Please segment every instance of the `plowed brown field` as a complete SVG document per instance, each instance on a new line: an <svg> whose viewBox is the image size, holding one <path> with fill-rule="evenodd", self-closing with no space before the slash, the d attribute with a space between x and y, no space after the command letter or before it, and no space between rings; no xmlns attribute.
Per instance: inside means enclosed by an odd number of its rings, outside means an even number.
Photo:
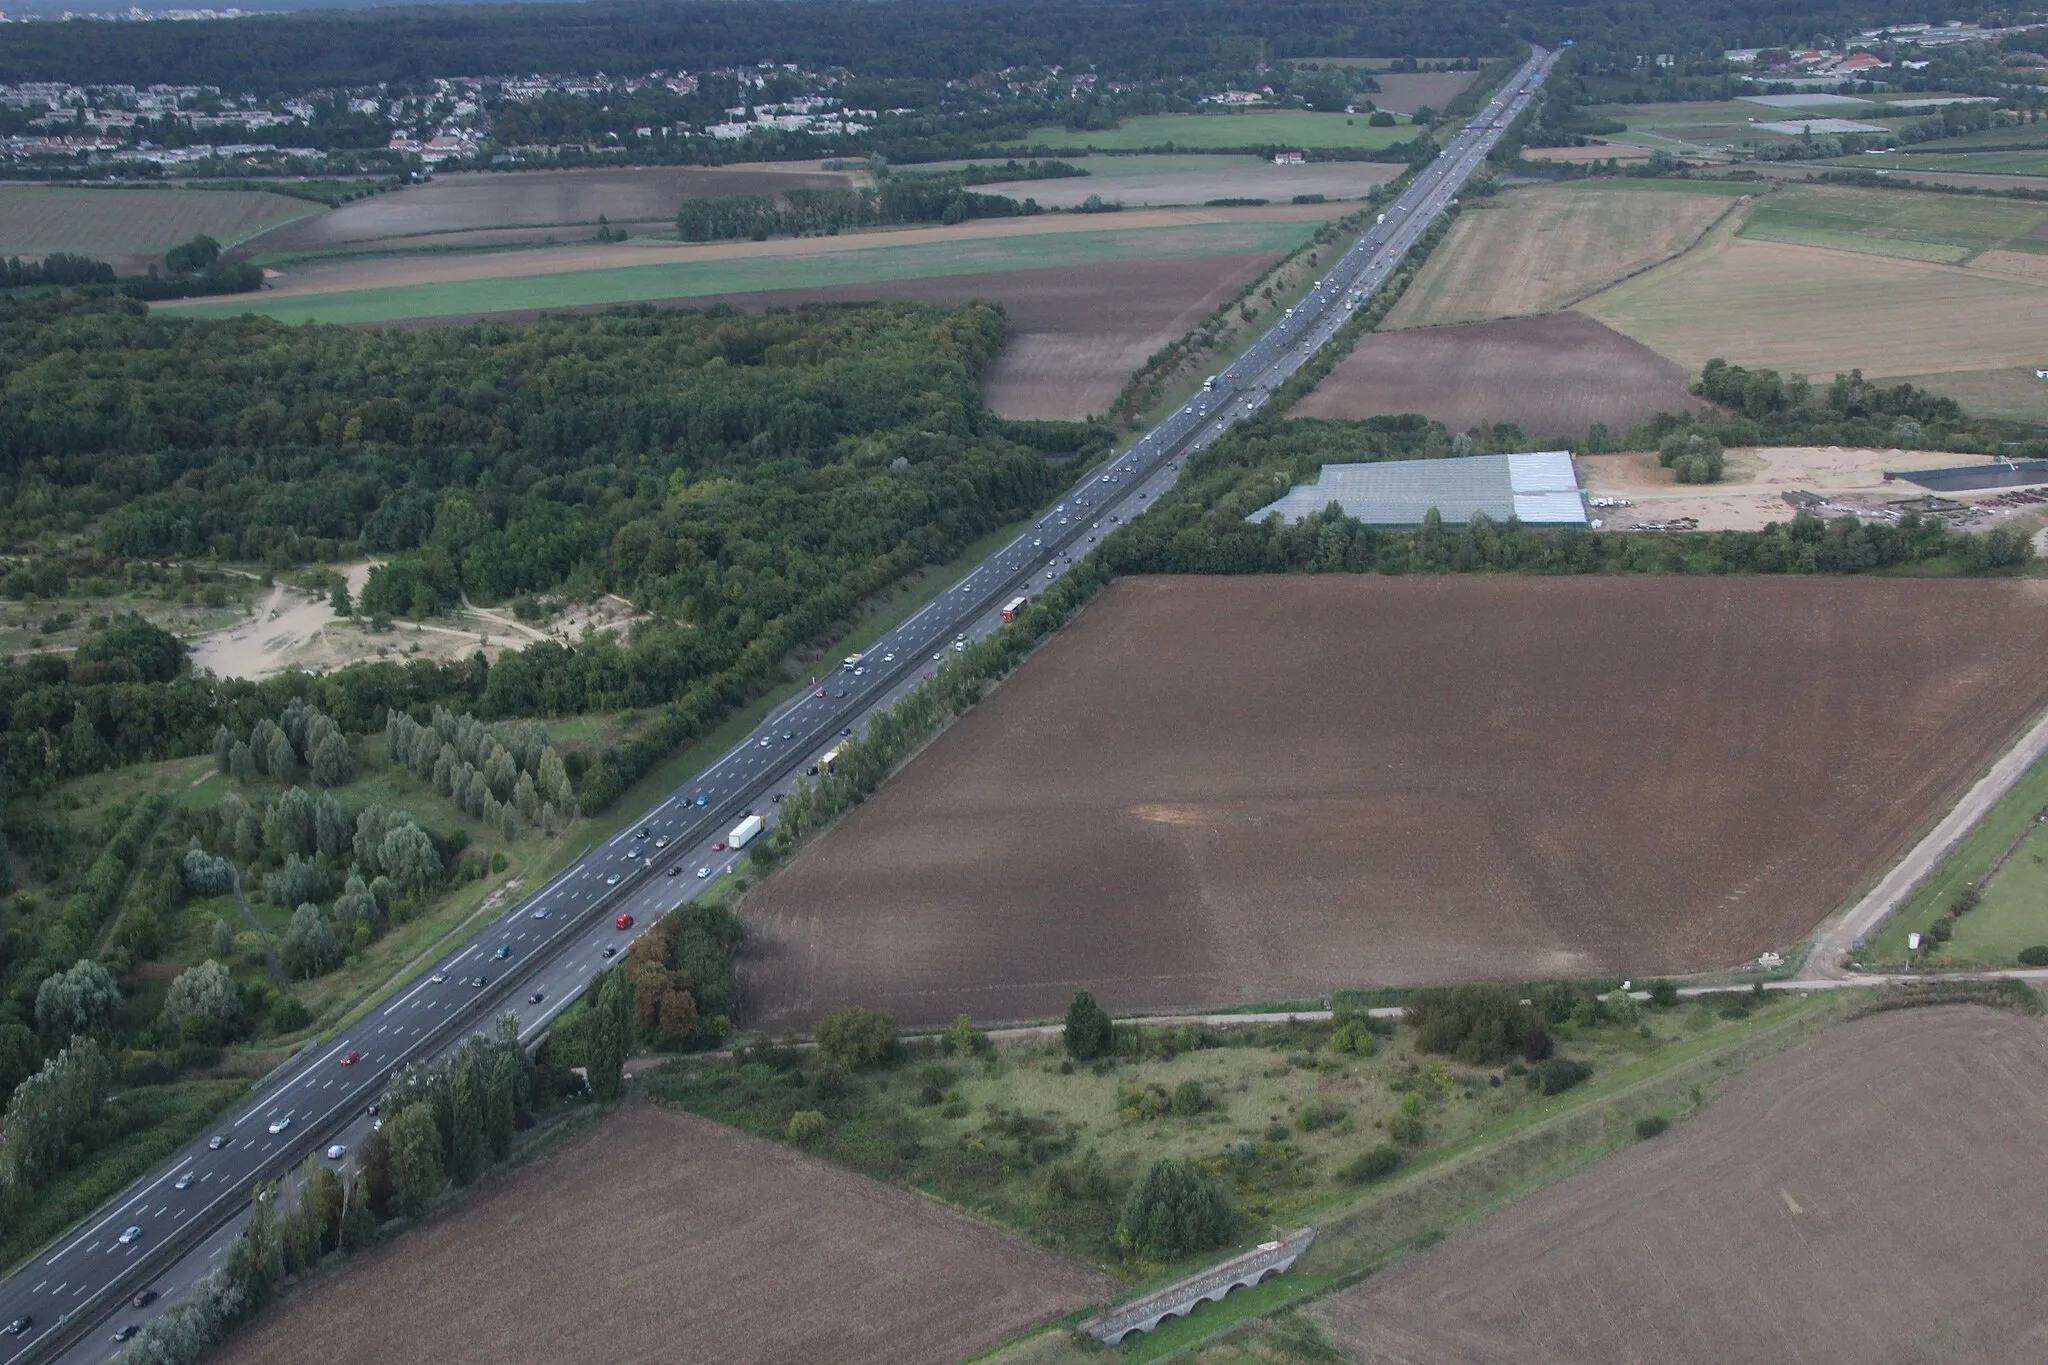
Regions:
<svg viewBox="0 0 2048 1365"><path fill-rule="evenodd" d="M1330 1300L1322 1309L1336 1341L1364 1365L1720 1365L1735 1361L1867 1361L1994 1365L2042 1359L2048 1331L2037 1271L2048 1251L2048 1223L2015 1212L2012 1198L2038 1180L2040 1134L2048 1122L2048 1027L1987 1009L1956 1007L1891 1013L1848 1024L1739 1078L1699 1116L1532 1198Z"/></svg>
<svg viewBox="0 0 2048 1365"><path fill-rule="evenodd" d="M1301 416L1357 418L1414 411L1441 421L1456 432L1503 420L1519 425L1533 441L1579 445L1596 421L1617 434L1662 412L1680 412L1700 406L1688 393L1685 368L1580 313L1559 314L1368 334L1292 412Z"/></svg>
<svg viewBox="0 0 2048 1365"><path fill-rule="evenodd" d="M2048 698L2048 592L2035 583L1913 580L1413 577L1126 578L886 786L744 903L752 940L741 967L751 1023L794 1030L844 1002L886 1008L907 1023L1053 1017L1082 985L1119 1010L1292 998L1349 986L1693 970L1730 965L1794 943L1938 811Z"/></svg>
<svg viewBox="0 0 2048 1365"><path fill-rule="evenodd" d="M591 1365L662 1360L772 1365L803 1361L952 1364L1044 1321L1117 1293L1109 1279L918 1196L888 1187L699 1118L638 1105L610 1118L589 1135L485 1190L458 1208L295 1294L233 1338L213 1358L225 1365L387 1365L391 1362L573 1362Z"/></svg>

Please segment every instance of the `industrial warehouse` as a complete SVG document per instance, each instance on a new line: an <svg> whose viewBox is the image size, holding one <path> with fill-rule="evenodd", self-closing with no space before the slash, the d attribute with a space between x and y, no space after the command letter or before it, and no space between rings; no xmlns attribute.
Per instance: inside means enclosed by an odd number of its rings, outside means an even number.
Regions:
<svg viewBox="0 0 2048 1365"><path fill-rule="evenodd" d="M1276 513L1289 521L1299 521L1335 502L1345 514L1366 524L1391 527L1419 526L1432 508L1448 523L1463 524L1480 512L1500 523L1513 518L1532 526L1587 526L1589 521L1569 450L1322 466L1316 483L1298 486L1248 519L1256 522Z"/></svg>

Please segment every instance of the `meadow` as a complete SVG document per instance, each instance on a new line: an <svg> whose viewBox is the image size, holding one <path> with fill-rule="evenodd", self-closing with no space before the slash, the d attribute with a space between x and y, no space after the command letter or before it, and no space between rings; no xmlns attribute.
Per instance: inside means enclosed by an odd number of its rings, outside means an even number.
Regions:
<svg viewBox="0 0 2048 1365"><path fill-rule="evenodd" d="M1742 237L1960 265L1986 250L2048 251L2048 241L2033 235L2048 221L2048 205L2002 199L1791 183L1759 201L1740 228Z"/></svg>
<svg viewBox="0 0 2048 1365"><path fill-rule="evenodd" d="M324 213L323 204L262 191L167 188L95 188L13 185L0 187L0 256L39 256L60 250L113 260L118 269L137 269L132 258L156 255L202 232L229 246L285 222Z"/></svg>

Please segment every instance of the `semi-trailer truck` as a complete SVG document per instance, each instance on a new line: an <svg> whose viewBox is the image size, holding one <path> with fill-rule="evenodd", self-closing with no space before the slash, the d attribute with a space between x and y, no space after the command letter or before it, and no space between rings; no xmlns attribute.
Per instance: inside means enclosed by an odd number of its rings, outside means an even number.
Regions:
<svg viewBox="0 0 2048 1365"><path fill-rule="evenodd" d="M740 850L765 830L765 822L761 816L750 814L734 827L728 836L727 845L734 850Z"/></svg>

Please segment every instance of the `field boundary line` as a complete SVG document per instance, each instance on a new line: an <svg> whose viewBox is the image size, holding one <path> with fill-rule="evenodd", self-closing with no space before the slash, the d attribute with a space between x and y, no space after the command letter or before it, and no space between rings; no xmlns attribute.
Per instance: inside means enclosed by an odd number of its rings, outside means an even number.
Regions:
<svg viewBox="0 0 2048 1365"><path fill-rule="evenodd" d="M1767 188L1758 193L1734 197L1723 211L1701 228L1689 242L1666 256L1638 267L1617 278L1571 296L1546 312L1552 314L1565 312L1603 292L1679 259L1701 246L1711 234L1739 210L1745 211L1755 207L1771 189Z"/></svg>
<svg viewBox="0 0 2048 1365"><path fill-rule="evenodd" d="M1663 260L1630 273L1574 300L1568 307L1577 309L1625 287L1657 271L1678 266L1697 255L1703 256L1711 251L1723 249L1739 235L1739 228L1726 231L1729 213L1724 213L1708 226L1689 247ZM1750 200L1752 206L1762 198L1766 189Z"/></svg>
<svg viewBox="0 0 2048 1365"><path fill-rule="evenodd" d="M1843 979L1850 975L1845 959L1877 933L2015 785L2048 753L2048 711L2042 711L2021 730L2017 738L1984 767L1943 816L1922 834L1861 897L1826 917L1814 931L1802 968L1824 978Z"/></svg>

